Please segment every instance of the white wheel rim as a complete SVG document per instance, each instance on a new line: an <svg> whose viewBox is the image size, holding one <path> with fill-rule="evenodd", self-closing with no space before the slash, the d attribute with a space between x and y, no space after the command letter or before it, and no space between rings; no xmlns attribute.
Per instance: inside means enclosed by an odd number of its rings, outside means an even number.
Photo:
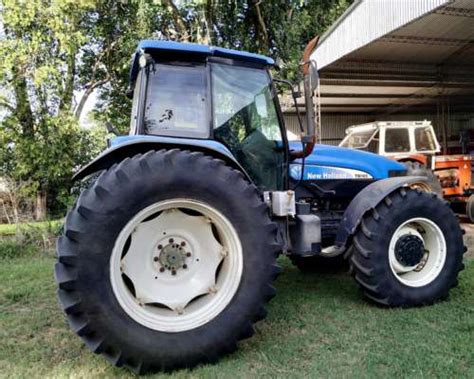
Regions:
<svg viewBox="0 0 474 379"><path fill-rule="evenodd" d="M434 281L438 276L442 270L445 263L447 251L446 242L444 235L440 228L431 220L424 218L413 218L400 225L392 236L389 247L389 265L395 277L402 283L411 287L419 287L427 285ZM396 246L398 241L403 237L408 235L415 236L423 241L425 252L420 262L411 266L403 264L396 256Z"/></svg>
<svg viewBox="0 0 474 379"><path fill-rule="evenodd" d="M120 233L114 246L110 260L110 279L115 296L123 309L132 319L149 328L165 332L179 332L194 329L212 320L224 310L236 293L242 276L243 262L242 248L237 232L225 216L214 208L202 202L188 199L173 199L156 203L142 210L130 220Z"/></svg>

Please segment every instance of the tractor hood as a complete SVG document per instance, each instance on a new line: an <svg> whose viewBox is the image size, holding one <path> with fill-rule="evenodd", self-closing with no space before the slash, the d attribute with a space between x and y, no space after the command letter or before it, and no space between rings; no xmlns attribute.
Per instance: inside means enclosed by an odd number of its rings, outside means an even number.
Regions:
<svg viewBox="0 0 474 379"><path fill-rule="evenodd" d="M381 156L363 151L356 150L334 146L318 144L313 151L305 160L304 180L331 179L357 179L378 180L390 177L403 175L406 171L405 165ZM301 173L302 159L294 160L290 165L290 176L296 180L300 179ZM290 142L290 149L301 150L301 142Z"/></svg>

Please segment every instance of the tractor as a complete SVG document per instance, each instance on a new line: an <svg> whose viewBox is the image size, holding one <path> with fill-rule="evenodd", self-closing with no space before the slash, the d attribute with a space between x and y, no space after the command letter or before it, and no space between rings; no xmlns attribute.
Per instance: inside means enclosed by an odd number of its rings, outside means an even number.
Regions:
<svg viewBox="0 0 474 379"><path fill-rule="evenodd" d="M216 47L170 41L148 40L141 41L132 60L129 95L133 98L129 135L111 139L108 149L76 173L73 180L89 182L66 217L62 235L58 239L55 272L59 302L73 331L79 335L91 351L101 354L115 366L125 366L139 373L182 368L215 361L236 349L238 341L252 336L254 323L266 317L265 304L276 294L272 283L280 272L276 257L284 253L302 270L347 259L354 279L371 302L388 307L426 306L445 299L457 282L465 250L460 224L448 205L433 193L423 176L407 176L404 164L367 152L316 144L317 111L314 106L318 79L317 67L309 57L317 42L316 38L305 48L302 63L307 125L300 142L288 142L276 90L276 82L270 73L275 61L262 55Z"/></svg>
<svg viewBox="0 0 474 379"><path fill-rule="evenodd" d="M405 164L408 174L414 176L426 176L432 191L438 193L441 197L443 194L443 190L439 181L433 171L435 168L435 154L439 153L441 149L430 121L425 120L423 121L382 121L352 126L346 129L346 136L338 146L368 151L381 155Z"/></svg>
<svg viewBox="0 0 474 379"><path fill-rule="evenodd" d="M436 155L441 149L430 121L382 121L352 126L346 129L346 136L338 146L373 152L405 164L408 174L415 176L419 175L426 176L432 191L437 193L451 203L454 210L466 214L471 223L474 223L474 177L472 173L474 156L470 155Z"/></svg>

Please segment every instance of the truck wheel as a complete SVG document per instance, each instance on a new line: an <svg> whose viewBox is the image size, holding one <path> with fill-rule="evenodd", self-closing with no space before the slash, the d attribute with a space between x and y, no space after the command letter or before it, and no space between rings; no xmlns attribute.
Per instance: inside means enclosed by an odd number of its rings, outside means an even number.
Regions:
<svg viewBox="0 0 474 379"><path fill-rule="evenodd" d="M277 241L277 226L269 220L267 208L255 187L246 181L241 173L227 166L221 161L199 153L176 150L161 150L127 159L103 173L89 189L84 191L67 217L64 232L57 242L58 262L55 269L59 300L71 327L94 353L101 353L114 365L127 366L137 372L191 367L203 362L214 362L221 356L235 350L237 341L253 335L253 323L265 317L264 305L275 293L271 284L279 270L275 262L281 245Z"/></svg>
<svg viewBox="0 0 474 379"><path fill-rule="evenodd" d="M412 176L423 176L427 178L427 184L430 186L431 190L442 198L443 194L442 188L440 183L437 177L432 170L421 164L419 162L409 161L404 163L407 169L407 175Z"/></svg>
<svg viewBox="0 0 474 379"><path fill-rule="evenodd" d="M462 233L457 218L448 206L435 195L418 190L402 189L386 197L375 209L364 216L353 240L353 252L350 258L351 271L367 297L380 304L391 306L413 306L430 304L447 298L449 290L457 285L457 274L463 269L462 256L466 250L463 244Z"/></svg>
<svg viewBox="0 0 474 379"><path fill-rule="evenodd" d="M342 268L348 267L343 255L332 257L317 256L305 257L290 255L289 257L291 261L301 272L306 273L329 272L334 272L338 271Z"/></svg>
<svg viewBox="0 0 474 379"><path fill-rule="evenodd" d="M474 223L474 195L471 195L468 199L466 206L466 213L471 223Z"/></svg>

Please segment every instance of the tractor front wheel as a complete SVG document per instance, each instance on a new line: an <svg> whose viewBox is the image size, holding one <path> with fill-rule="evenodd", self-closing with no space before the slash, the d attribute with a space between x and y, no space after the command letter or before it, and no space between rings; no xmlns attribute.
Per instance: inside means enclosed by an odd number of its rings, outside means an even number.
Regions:
<svg viewBox="0 0 474 379"><path fill-rule="evenodd" d="M353 251L350 259L351 271L367 297L380 304L391 306L407 306L428 305L447 298L450 289L456 286L458 274L463 268L463 254L466 250L463 244L462 231L456 217L448 205L435 195L421 191L403 188L385 198L376 208L364 215L353 241Z"/></svg>
<svg viewBox="0 0 474 379"><path fill-rule="evenodd" d="M468 199L466 205L466 213L468 218L471 223L474 223L474 195L471 195Z"/></svg>
<svg viewBox="0 0 474 379"><path fill-rule="evenodd" d="M427 182L432 192L436 193L441 199L443 195L442 187L437 177L432 170L418 162L413 161L409 161L404 163L407 169L407 175L412 176L422 176L427 178Z"/></svg>
<svg viewBox="0 0 474 379"><path fill-rule="evenodd" d="M59 300L72 328L93 352L101 353L116 366L125 365L140 373L151 370L169 370L182 367L191 367L202 362L212 362L235 349L238 341L253 334L253 323L265 317L264 304L275 294L271 284L278 272L275 262L280 246L277 242L276 225L269 220L267 208L255 187L246 181L241 173L227 166L221 161L202 154L175 150L163 150L127 159L102 174L90 189L84 191L67 217L64 233L57 242L58 262L55 269Z"/></svg>

